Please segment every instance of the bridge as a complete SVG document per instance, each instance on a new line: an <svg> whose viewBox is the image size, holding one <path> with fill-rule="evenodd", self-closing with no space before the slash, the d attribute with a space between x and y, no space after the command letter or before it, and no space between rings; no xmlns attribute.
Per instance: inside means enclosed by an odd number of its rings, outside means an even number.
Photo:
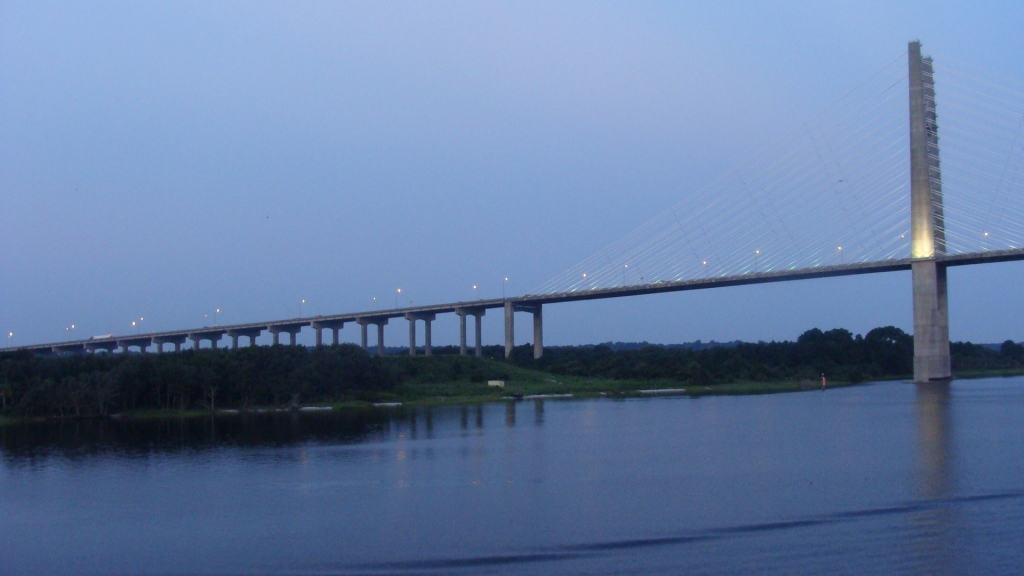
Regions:
<svg viewBox="0 0 1024 576"><path fill-rule="evenodd" d="M376 352L383 355L385 326L393 319L408 321L410 354L417 354L416 323L424 322L424 354L432 355L431 324L440 313L459 316L461 354L468 354L467 317L474 317L475 355L481 355L481 322L488 310L503 310L506 358L513 352L515 313L532 314L534 358L543 356L543 306L567 302L907 270L911 271L914 318L914 377L917 383L950 379L947 267L1024 260L1024 213L1022 199L1024 153L1024 90L1006 89L973 67L949 68L950 125L943 149L945 167L940 160L934 60L922 56L920 42L911 42L906 52L798 130L783 154L746 170L739 170L612 245L535 290L521 296L379 310L33 345L5 349L60 354L137 349L144 354L151 347L162 353L166 344L178 352L189 341L196 350L205 339L214 349L226 335L235 349L244 337L250 346L266 330L278 345L283 332L292 346L303 328L315 330L316 346L324 345L323 330L331 331L330 344L339 344L339 332L347 323L360 326L362 348L368 349L370 325L376 328Z"/></svg>

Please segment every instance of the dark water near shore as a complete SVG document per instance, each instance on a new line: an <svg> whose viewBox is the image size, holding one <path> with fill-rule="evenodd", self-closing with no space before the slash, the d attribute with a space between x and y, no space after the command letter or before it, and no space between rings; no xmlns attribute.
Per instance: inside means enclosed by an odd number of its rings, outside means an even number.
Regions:
<svg viewBox="0 0 1024 576"><path fill-rule="evenodd" d="M734 574L739 572L858 574L1024 574L1024 377L965 381L927 387L892 382L837 390L765 396L572 401L556 400L398 411L229 416L212 419L88 422L0 427L0 572L7 574L71 573L218 574Z"/></svg>

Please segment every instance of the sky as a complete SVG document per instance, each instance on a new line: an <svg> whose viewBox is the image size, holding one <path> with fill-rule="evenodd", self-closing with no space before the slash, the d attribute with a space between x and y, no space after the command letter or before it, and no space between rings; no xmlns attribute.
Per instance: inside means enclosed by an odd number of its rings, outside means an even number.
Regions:
<svg viewBox="0 0 1024 576"><path fill-rule="evenodd" d="M524 294L610 244L744 162L906 50L908 40L921 39L925 53L977 64L1012 79L1024 79L1024 4L1013 2L390 2L3 2L0 6L0 331L11 346L113 333L124 334L375 309L402 306ZM792 340L807 328L846 328L858 334L888 324L912 331L910 272L553 305L545 307L546 345L625 341ZM951 339L981 342L1024 341L1024 262L950 269ZM434 345L457 343L457 318L446 314L434 322ZM501 343L501 313L492 310L484 319L484 343ZM405 323L393 319L385 334L388 346L407 342ZM517 341L530 341L530 321L517 319ZM358 326L346 326L342 339L358 341Z"/></svg>

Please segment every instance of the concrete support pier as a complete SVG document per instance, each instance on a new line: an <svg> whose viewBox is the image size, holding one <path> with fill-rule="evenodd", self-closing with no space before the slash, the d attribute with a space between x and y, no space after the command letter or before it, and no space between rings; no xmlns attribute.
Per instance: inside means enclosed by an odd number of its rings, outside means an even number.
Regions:
<svg viewBox="0 0 1024 576"><path fill-rule="evenodd" d="M246 329L231 329L227 330L227 335L231 337L232 341L232 349L238 349L238 341L239 337L248 337L250 347L256 345L255 340L262 332L264 328L248 328Z"/></svg>
<svg viewBox="0 0 1024 576"><path fill-rule="evenodd" d="M466 318L464 314L459 314L459 330L460 328L459 337L460 355L466 356L467 352L466 325Z"/></svg>
<svg viewBox="0 0 1024 576"><path fill-rule="evenodd" d="M543 356L543 336L542 305L539 303L521 303L505 302L505 357L509 358L514 348L514 312L528 312L533 314L534 342L533 358L538 359Z"/></svg>
<svg viewBox="0 0 1024 576"><path fill-rule="evenodd" d="M431 322L436 318L436 314L430 313L408 313L404 316L409 322L409 351L410 355L416 355L416 333L415 329L417 320L423 320L425 325L425 356L432 356L431 335Z"/></svg>
<svg viewBox="0 0 1024 576"><path fill-rule="evenodd" d="M332 330L332 345L339 345L339 330L344 326L345 320L315 320L310 323L310 325L316 332L316 346L319 347L323 345L322 336L322 329L328 329Z"/></svg>
<svg viewBox="0 0 1024 576"><path fill-rule="evenodd" d="M366 316L368 317L360 317L356 318L356 323L360 325L361 329L361 345L364 350L368 350L368 341L367 326L373 324L377 326L377 355L382 356L384 352L384 326L388 324L388 317Z"/></svg>
<svg viewBox="0 0 1024 576"><path fill-rule="evenodd" d="M505 354L505 358L509 358L511 355L514 348L514 317L515 307L513 303L506 301L504 305L504 318Z"/></svg>
<svg viewBox="0 0 1024 576"><path fill-rule="evenodd" d="M475 320L475 357L482 357L482 317L484 314L485 310L481 310L480 314L474 314Z"/></svg>
<svg viewBox="0 0 1024 576"><path fill-rule="evenodd" d="M80 343L73 343L75 344L55 345L51 347L51 352L58 355L62 355L79 353L83 353L87 350L86 346Z"/></svg>
<svg viewBox="0 0 1024 576"><path fill-rule="evenodd" d="M543 355L543 333L542 310L542 304L536 304L533 314L534 349L534 359L540 359Z"/></svg>
<svg viewBox="0 0 1024 576"><path fill-rule="evenodd" d="M106 351L112 354L117 347L117 343L115 341L107 340L108 341L92 342L86 342L85 347L86 351L95 352L101 349ZM181 341L185 341L183 337Z"/></svg>
<svg viewBox="0 0 1024 576"><path fill-rule="evenodd" d="M297 344L297 334L301 331L304 326L310 325L310 323L304 322L300 323L280 324L267 326L267 330L273 334L274 344L279 344L279 333L289 333L289 345L293 346Z"/></svg>
<svg viewBox="0 0 1024 576"><path fill-rule="evenodd" d="M212 349L216 349L219 340L226 334L226 330L206 330L199 332L193 332L188 334L188 338L193 341L193 350L199 350L201 340L206 340L210 341Z"/></svg>
<svg viewBox="0 0 1024 576"><path fill-rule="evenodd" d="M415 355L415 348L416 344L415 342L416 338L415 329L415 320L409 320L409 351L410 355Z"/></svg>
<svg viewBox="0 0 1024 576"><path fill-rule="evenodd" d="M157 349L159 353L163 353L163 344L174 344L174 352L180 352L181 348L181 345L186 343L187 337L183 335L178 335L176 336L157 336L153 337L153 343L157 345Z"/></svg>
<svg viewBox="0 0 1024 576"><path fill-rule="evenodd" d="M128 353L130 347L138 347L141 353L146 353L147 347L153 343L153 339L150 337L137 337L135 338L126 338L117 340L117 345L121 346L124 353Z"/></svg>
<svg viewBox="0 0 1024 576"><path fill-rule="evenodd" d="M454 311L459 316L460 326L460 355L467 355L467 337L466 316L473 316L475 319L475 355L478 357L482 356L482 322L481 318L486 312L486 308L480 307L457 307Z"/></svg>
<svg viewBox="0 0 1024 576"><path fill-rule="evenodd" d="M424 341L425 347L425 356L432 356L432 335L431 324L434 318L434 315L431 315L429 319L424 317L425 331L425 337Z"/></svg>
<svg viewBox="0 0 1024 576"><path fill-rule="evenodd" d="M944 214L932 58L922 58L920 42L910 42L908 49L909 70L911 174L911 242L914 322L914 380L919 383L951 379L947 285L945 266L935 261L935 257L945 255Z"/></svg>

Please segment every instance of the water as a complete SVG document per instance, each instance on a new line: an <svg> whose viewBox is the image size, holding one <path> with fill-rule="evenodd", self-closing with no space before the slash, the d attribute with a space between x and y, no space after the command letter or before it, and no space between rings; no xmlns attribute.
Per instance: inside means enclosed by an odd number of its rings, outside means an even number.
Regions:
<svg viewBox="0 0 1024 576"><path fill-rule="evenodd" d="M444 574L785 574L1018 574L1024 572L1024 378L970 380L922 389L902 382L772 396L569 401L553 400L399 411L286 414L177 421L64 423L0 428L0 572L7 574L51 573Z"/></svg>

